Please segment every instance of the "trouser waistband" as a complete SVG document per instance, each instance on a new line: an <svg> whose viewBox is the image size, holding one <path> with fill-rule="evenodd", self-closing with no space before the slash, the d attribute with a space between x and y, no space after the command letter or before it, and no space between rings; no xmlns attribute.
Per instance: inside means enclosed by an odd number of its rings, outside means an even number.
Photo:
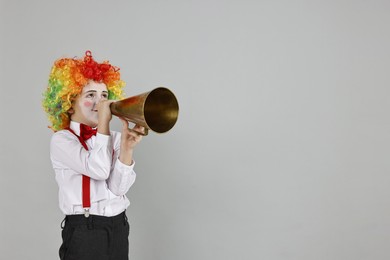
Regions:
<svg viewBox="0 0 390 260"><path fill-rule="evenodd" d="M82 213L82 215L66 215L66 216L61 224L62 229L64 227L63 226L64 221L66 225L76 226L77 225L81 225L102 224L100 225L108 224L115 225L113 226L120 224L126 224L127 220L128 220L126 215L125 212L123 212L115 216L110 217L97 215L89 215L89 217L85 217Z"/></svg>

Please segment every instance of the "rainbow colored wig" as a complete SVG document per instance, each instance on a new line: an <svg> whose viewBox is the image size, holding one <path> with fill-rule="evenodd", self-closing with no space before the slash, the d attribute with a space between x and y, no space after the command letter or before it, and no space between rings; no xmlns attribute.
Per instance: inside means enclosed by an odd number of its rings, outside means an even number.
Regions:
<svg viewBox="0 0 390 260"><path fill-rule="evenodd" d="M43 93L44 97L42 104L52 125L48 127L54 131L58 131L69 127L70 121L70 116L67 111L72 107L72 103L75 99L82 91L83 87L91 80L101 83L104 83L107 87L109 99L119 99L123 98L123 88L125 84L120 78L119 68L113 66L107 61L98 64L93 58L91 51L86 51L84 59L68 58L64 58L56 60L51 70L47 90Z"/></svg>

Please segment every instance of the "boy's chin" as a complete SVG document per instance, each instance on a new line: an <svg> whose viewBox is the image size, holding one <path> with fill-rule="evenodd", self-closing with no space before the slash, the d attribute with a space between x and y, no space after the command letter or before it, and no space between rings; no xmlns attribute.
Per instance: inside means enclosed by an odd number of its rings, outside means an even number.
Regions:
<svg viewBox="0 0 390 260"><path fill-rule="evenodd" d="M89 126L93 128L97 127L98 123L98 121L89 121L85 123L84 124Z"/></svg>
<svg viewBox="0 0 390 260"><path fill-rule="evenodd" d="M93 128L97 127L98 123L96 122L97 123L92 123L89 125Z"/></svg>
<svg viewBox="0 0 390 260"><path fill-rule="evenodd" d="M89 122L91 127L96 127L98 124L98 119L97 118L93 118L92 121L90 118Z"/></svg>

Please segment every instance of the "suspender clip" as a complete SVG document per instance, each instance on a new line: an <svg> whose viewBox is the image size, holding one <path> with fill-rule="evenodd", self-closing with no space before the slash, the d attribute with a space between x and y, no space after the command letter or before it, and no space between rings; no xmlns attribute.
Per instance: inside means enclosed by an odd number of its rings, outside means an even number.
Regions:
<svg viewBox="0 0 390 260"><path fill-rule="evenodd" d="M90 212L90 208L84 208L84 215L87 219L88 218L90 214L89 210Z"/></svg>

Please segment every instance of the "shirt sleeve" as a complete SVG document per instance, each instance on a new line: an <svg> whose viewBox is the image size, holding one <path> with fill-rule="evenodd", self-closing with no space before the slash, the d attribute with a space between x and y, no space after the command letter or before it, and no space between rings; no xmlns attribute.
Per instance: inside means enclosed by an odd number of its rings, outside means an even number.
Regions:
<svg viewBox="0 0 390 260"><path fill-rule="evenodd" d="M107 180L110 174L113 149L112 147L111 136L103 135L98 133L96 136L95 144L90 150L86 150L81 144L77 137L72 134L65 131L59 131L54 134L51 140L50 148L51 159L54 167L56 165L61 168L69 168L81 174L88 176L93 179L100 180Z"/></svg>
<svg viewBox="0 0 390 260"><path fill-rule="evenodd" d="M113 160L113 166L110 175L109 179L107 181L108 187L111 191L113 193L118 196L125 195L133 184L136 178L136 174L134 170L134 165L135 165L134 161L130 166L123 163L119 160L120 148L120 138L121 134L116 132L114 143L115 150Z"/></svg>
<svg viewBox="0 0 390 260"><path fill-rule="evenodd" d="M111 173L109 178L107 182L108 186L108 187L114 194L118 196L125 195L128 191L135 181L136 177L136 173L133 169L134 167L134 163L130 166L124 164L117 158L115 162L113 171Z"/></svg>

